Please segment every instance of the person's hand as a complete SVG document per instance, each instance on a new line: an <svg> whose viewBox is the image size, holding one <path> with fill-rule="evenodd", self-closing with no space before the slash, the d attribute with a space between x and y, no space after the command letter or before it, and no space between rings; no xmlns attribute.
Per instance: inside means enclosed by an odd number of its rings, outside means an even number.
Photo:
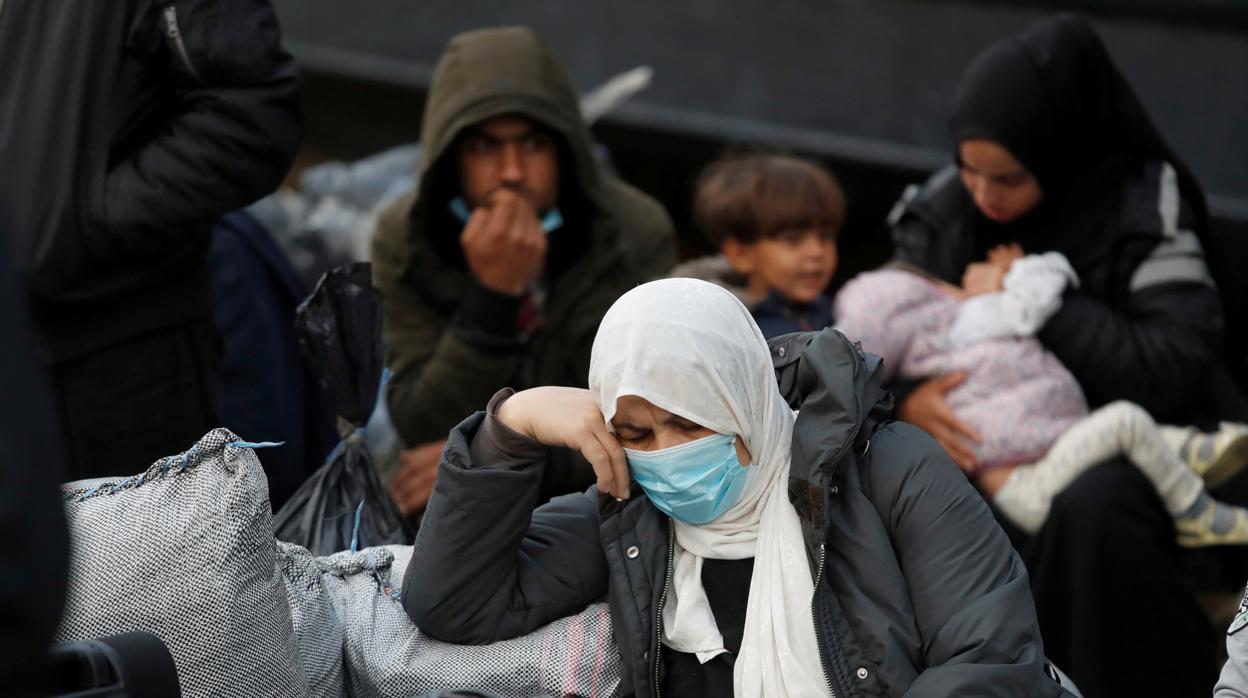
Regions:
<svg viewBox="0 0 1248 698"><path fill-rule="evenodd" d="M1006 270L999 265L987 262L979 262L968 264L962 280L962 286L967 297L1001 291L1004 287L1003 282Z"/></svg>
<svg viewBox="0 0 1248 698"><path fill-rule="evenodd" d="M961 469L967 472L979 464L972 443L982 443L982 438L974 428L957 417L944 396L967 377L962 373L954 373L925 381L908 396L898 409L898 416L903 420L922 428L938 442Z"/></svg>
<svg viewBox="0 0 1248 698"><path fill-rule="evenodd" d="M503 188L493 193L486 205L477 207L471 215L459 238L469 269L480 284L497 292L512 295L522 295L530 283L539 276L544 265L548 241L535 212L527 198L511 190Z"/></svg>
<svg viewBox="0 0 1248 698"><path fill-rule="evenodd" d="M410 516L424 509L430 499L445 442L442 440L423 444L400 452L400 470L388 488L403 515Z"/></svg>
<svg viewBox="0 0 1248 698"><path fill-rule="evenodd" d="M1025 256L1023 248L1017 243L1011 243L1007 244L999 245L989 251L987 257L987 262L1001 267L1004 271L1008 272L1013 262Z"/></svg>
<svg viewBox="0 0 1248 698"><path fill-rule="evenodd" d="M584 389L563 387L540 387L516 393L503 402L495 416L507 426L548 446L571 448L580 452L591 465L597 478L598 490L620 499L628 499L630 477L624 450L606 427L603 415L590 392Z"/></svg>

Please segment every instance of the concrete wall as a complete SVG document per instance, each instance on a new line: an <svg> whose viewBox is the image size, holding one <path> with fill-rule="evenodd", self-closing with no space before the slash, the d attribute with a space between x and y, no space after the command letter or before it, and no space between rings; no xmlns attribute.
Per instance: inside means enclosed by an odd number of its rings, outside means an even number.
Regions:
<svg viewBox="0 0 1248 698"><path fill-rule="evenodd" d="M615 124L745 142L764 142L841 159L924 169L944 158L949 146L944 126L958 75L972 57L994 39L1018 31L1048 10L1033 3L918 0L692 0L676 1L434 0L275 0L290 44L308 69L422 88L447 38L464 29L497 24L526 24L540 31L563 57L580 88L586 89L629 67L646 63L656 70L653 87L616 115ZM1171 142L1202 179L1219 208L1248 216L1248 36L1237 13L1226 10L1221 24L1215 11L1235 4L1206 0L1162 5L1139 2L1144 19L1124 15L1129 2L1099 3L1118 12L1093 18L1114 55ZM1188 8L1186 22L1176 7Z"/></svg>

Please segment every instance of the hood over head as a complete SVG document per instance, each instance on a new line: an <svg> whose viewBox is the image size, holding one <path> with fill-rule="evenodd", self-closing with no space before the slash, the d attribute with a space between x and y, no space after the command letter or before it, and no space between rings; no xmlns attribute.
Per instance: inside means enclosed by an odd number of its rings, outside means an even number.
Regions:
<svg viewBox="0 0 1248 698"><path fill-rule="evenodd" d="M796 333L775 338L770 341L780 393L791 407L798 410L793 436L790 480L791 496L794 481L826 486L839 468L844 467L846 453L856 445L869 440L873 425L879 425L891 418L894 405L892 395L884 388L885 370L880 357L865 351L838 329L828 328L817 332Z"/></svg>
<svg viewBox="0 0 1248 698"><path fill-rule="evenodd" d="M591 138L580 112L577 94L572 81L556 57L533 31L522 26L472 30L452 38L436 66L424 112L421 135L423 154L419 179L419 195L412 216L418 221L424 204L445 207L447 200L458 193L458 180L446 181L447 192L435 192L436 179L447 176L446 167L455 167L448 152L466 127L507 113L526 117L551 130L561 143L561 190L574 184L589 201L595 199L600 176L591 152Z"/></svg>

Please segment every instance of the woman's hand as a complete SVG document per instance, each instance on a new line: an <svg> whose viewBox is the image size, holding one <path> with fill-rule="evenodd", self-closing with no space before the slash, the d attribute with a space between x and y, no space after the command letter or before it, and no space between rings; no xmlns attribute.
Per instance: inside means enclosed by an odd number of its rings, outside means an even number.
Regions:
<svg viewBox="0 0 1248 698"><path fill-rule="evenodd" d="M908 396L898 409L898 417L921 428L936 440L963 471L971 471L979 462L971 443L982 443L982 437L974 428L957 417L944 397L967 377L960 372L926 380Z"/></svg>
<svg viewBox="0 0 1248 698"><path fill-rule="evenodd" d="M561 387L540 387L516 393L503 402L495 416L508 427L532 438L547 446L565 447L577 450L589 461L597 477L597 486L600 492L611 494L619 499L628 499L630 477L624 450L612 434L607 431L603 415L589 391L584 389Z"/></svg>

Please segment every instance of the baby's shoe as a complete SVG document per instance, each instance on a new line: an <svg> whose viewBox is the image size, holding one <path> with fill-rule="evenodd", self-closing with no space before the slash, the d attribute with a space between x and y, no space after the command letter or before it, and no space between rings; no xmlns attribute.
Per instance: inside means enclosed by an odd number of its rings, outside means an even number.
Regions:
<svg viewBox="0 0 1248 698"><path fill-rule="evenodd" d="M1162 435L1176 451L1182 461L1205 482L1207 489L1215 488L1234 477L1248 465L1248 425L1237 423L1223 422L1216 433L1200 433L1189 427L1161 427Z"/></svg>
<svg viewBox="0 0 1248 698"><path fill-rule="evenodd" d="M1202 547L1220 545L1248 545L1248 510L1218 502L1203 492L1199 499L1184 513L1175 517L1178 544L1185 547Z"/></svg>

